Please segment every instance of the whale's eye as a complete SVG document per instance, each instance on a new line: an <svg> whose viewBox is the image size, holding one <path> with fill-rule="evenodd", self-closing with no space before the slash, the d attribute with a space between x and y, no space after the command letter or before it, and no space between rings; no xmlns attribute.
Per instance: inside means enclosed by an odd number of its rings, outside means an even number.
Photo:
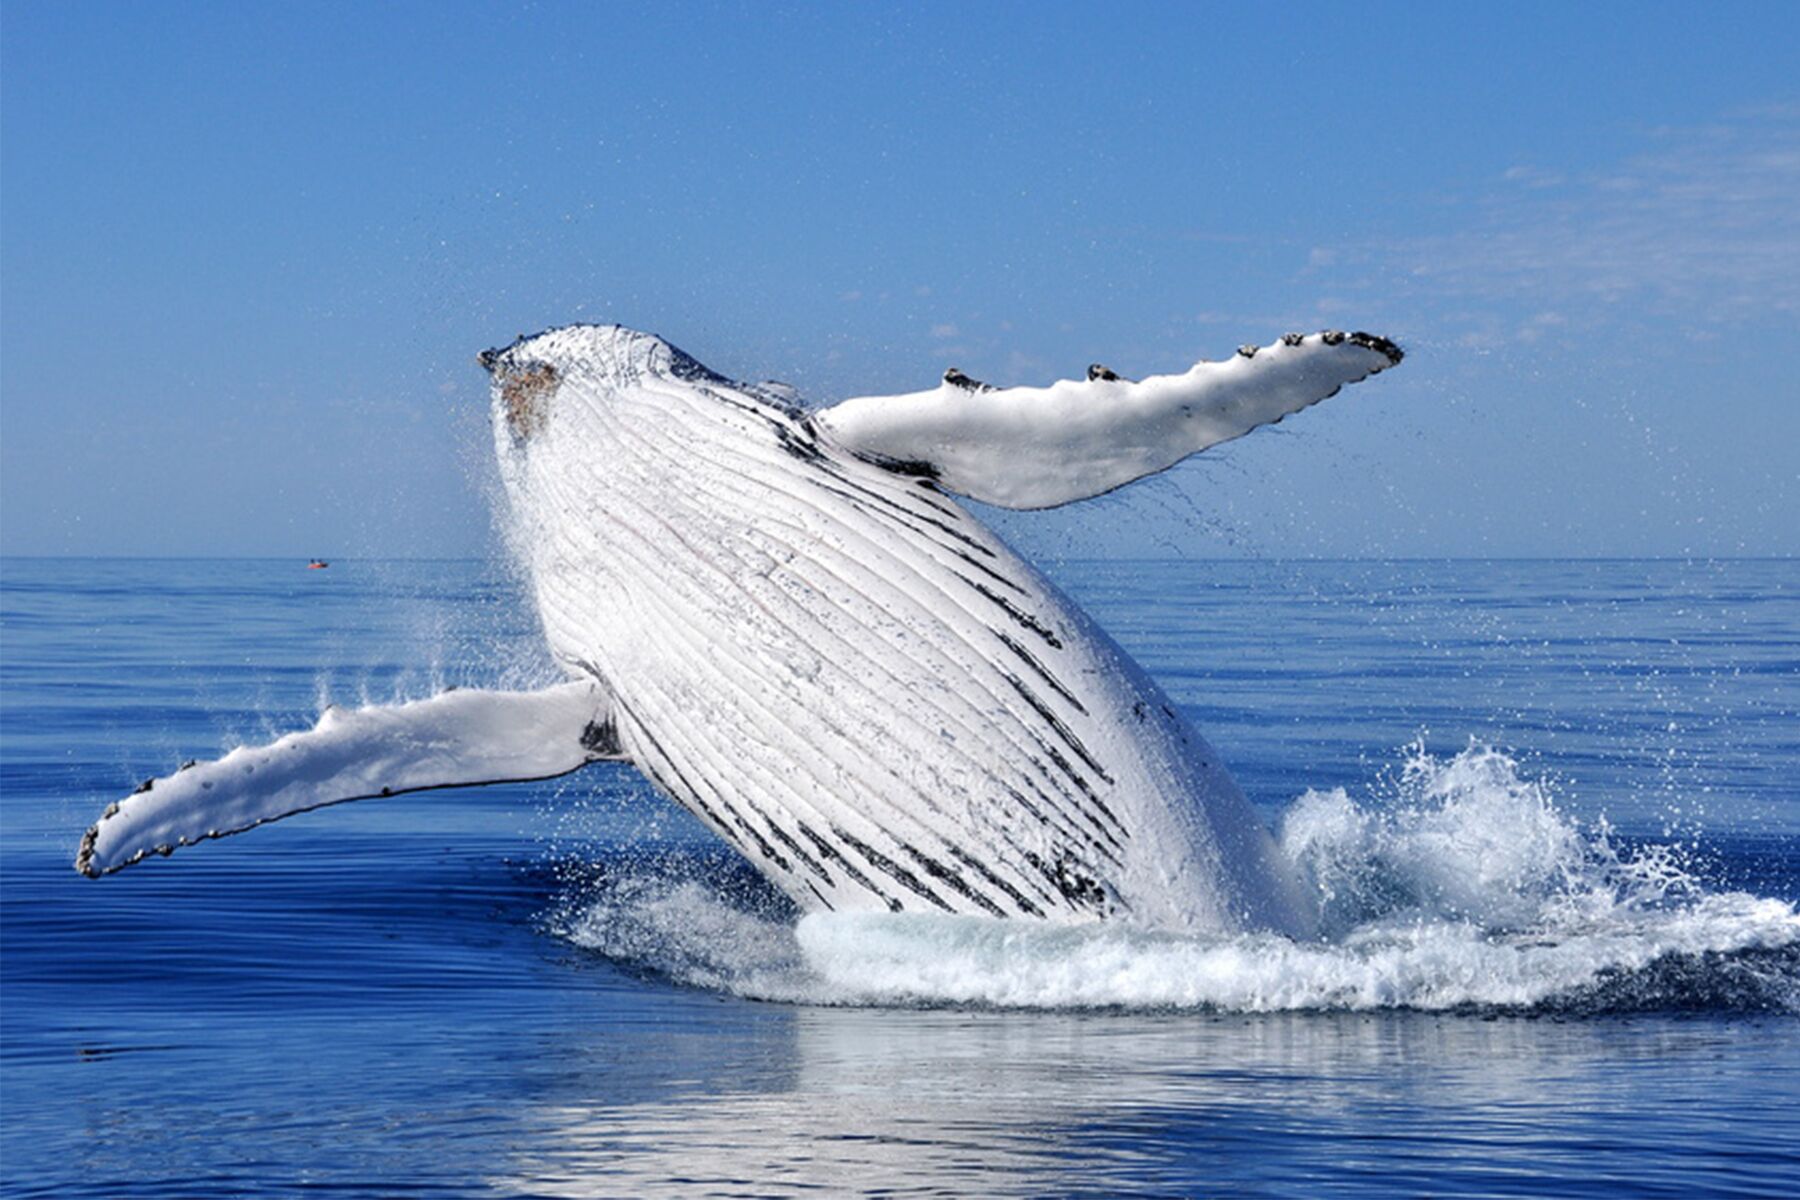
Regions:
<svg viewBox="0 0 1800 1200"><path fill-rule="evenodd" d="M559 377L554 367L541 363L529 363L509 371L501 385L501 396L507 422L515 436L522 439L530 436L542 427L548 415L548 401L558 385Z"/></svg>

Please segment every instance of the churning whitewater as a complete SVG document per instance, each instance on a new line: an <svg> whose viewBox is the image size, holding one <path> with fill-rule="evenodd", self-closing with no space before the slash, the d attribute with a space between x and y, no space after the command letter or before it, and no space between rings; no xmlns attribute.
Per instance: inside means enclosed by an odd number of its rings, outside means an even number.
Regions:
<svg viewBox="0 0 1800 1200"><path fill-rule="evenodd" d="M729 872L640 866L602 880L571 881L566 899L545 921L551 933L617 962L685 984L758 999L833 1005L967 1005L1031 1009L1106 1008L1229 1011L1487 1010L1592 1014L1660 1010L1800 1013L1800 914L1785 901L1710 889L1676 849L1658 844L1622 850L1604 828L1585 829L1560 812L1543 784L1523 776L1510 755L1474 744L1447 760L1414 746L1382 796L1356 803L1342 790L1305 793L1289 807L1281 828L1281 851L1298 867L1321 914L1321 936L1299 941L1265 933L1210 935L1151 930L1120 923L1062 926L943 916L792 914L771 897L732 884Z"/></svg>

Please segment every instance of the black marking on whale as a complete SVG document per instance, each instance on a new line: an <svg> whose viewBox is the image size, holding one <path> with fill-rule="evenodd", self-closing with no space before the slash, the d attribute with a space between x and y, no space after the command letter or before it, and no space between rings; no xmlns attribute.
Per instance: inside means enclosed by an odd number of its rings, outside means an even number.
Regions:
<svg viewBox="0 0 1800 1200"><path fill-rule="evenodd" d="M969 854L960 847L952 843L947 848L953 857L980 876L992 886L1006 894L1025 916L1043 917L1044 913L1040 907L1013 885L992 871L988 866Z"/></svg>
<svg viewBox="0 0 1800 1200"><path fill-rule="evenodd" d="M989 898L971 887L960 874L924 853L909 843L901 842L900 849L925 871L927 875L943 883L957 893L977 904L992 915L1002 917L1008 914Z"/></svg>
<svg viewBox="0 0 1800 1200"><path fill-rule="evenodd" d="M1035 634L1055 649L1062 649L1064 644L1054 632L1034 615L1025 611L1009 600L974 580L961 576L964 583L978 592L1002 610L1019 626Z"/></svg>
<svg viewBox="0 0 1800 1200"><path fill-rule="evenodd" d="M1034 655L1003 631L991 630L997 638L1025 663L1061 697L1079 712L1085 715L1087 710L1077 697ZM1142 708L1141 702L1136 706Z"/></svg>
<svg viewBox="0 0 1800 1200"><path fill-rule="evenodd" d="M797 821L796 825L802 836L814 844L822 858L829 862L834 862L842 868L848 878L876 896L892 911L902 911L903 905L885 892L869 878L836 847L805 823Z"/></svg>
<svg viewBox="0 0 1800 1200"><path fill-rule="evenodd" d="M913 872L835 825L831 827L832 833L860 855L870 865L886 874L907 889L946 912L954 912L953 908L919 879Z"/></svg>
<svg viewBox="0 0 1800 1200"><path fill-rule="evenodd" d="M1071 907L1090 910L1097 915L1106 916L1118 902L1099 881L1082 871L1070 855L1060 854L1048 862L1036 856L1031 856L1032 865L1054 884Z"/></svg>
<svg viewBox="0 0 1800 1200"><path fill-rule="evenodd" d="M1002 672L1003 676L1074 753L1096 774L1109 785L1115 783L1114 777L1095 759L1080 739L1053 710L1017 676L1009 672Z"/></svg>

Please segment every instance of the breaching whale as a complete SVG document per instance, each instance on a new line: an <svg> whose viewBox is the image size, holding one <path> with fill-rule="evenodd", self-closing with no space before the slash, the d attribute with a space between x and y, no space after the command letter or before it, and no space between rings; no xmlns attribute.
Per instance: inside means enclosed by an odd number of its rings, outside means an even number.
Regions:
<svg viewBox="0 0 1800 1200"><path fill-rule="evenodd" d="M568 680L537 692L458 690L414 703L325 712L316 727L151 781L107 811L81 841L76 868L97 877L159 853L349 799L564 775L601 760L626 760L743 854L805 910L925 911L1076 922L1109 917L1192 931L1308 933L1316 920L1272 838L1211 749L1157 686L1089 617L968 513L957 495L1014 508L1047 508L1103 493L1310 405L1401 360L1393 343L1363 333L1297 335L1177 374L1129 381L1104 368L1045 387L991 388L953 371L934 389L805 409L784 386L730 381L656 336L612 325L558 327L479 356L491 377L493 435L511 518L549 647Z"/></svg>

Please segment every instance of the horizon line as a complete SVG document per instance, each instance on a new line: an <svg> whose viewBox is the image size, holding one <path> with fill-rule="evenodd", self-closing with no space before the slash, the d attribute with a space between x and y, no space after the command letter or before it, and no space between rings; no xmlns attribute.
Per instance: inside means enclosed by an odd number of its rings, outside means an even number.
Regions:
<svg viewBox="0 0 1800 1200"><path fill-rule="evenodd" d="M1686 553L1680 554L1538 554L1278 555L1101 555L1081 554L1036 556L1056 561L1133 562L1317 562L1324 563L1391 562L1769 562L1800 561L1798 553L1740 554ZM34 554L0 553L0 561L129 562L304 562L317 558L328 563L503 563L511 561L503 555L417 556L313 556L289 554L166 554L144 555L104 554Z"/></svg>

